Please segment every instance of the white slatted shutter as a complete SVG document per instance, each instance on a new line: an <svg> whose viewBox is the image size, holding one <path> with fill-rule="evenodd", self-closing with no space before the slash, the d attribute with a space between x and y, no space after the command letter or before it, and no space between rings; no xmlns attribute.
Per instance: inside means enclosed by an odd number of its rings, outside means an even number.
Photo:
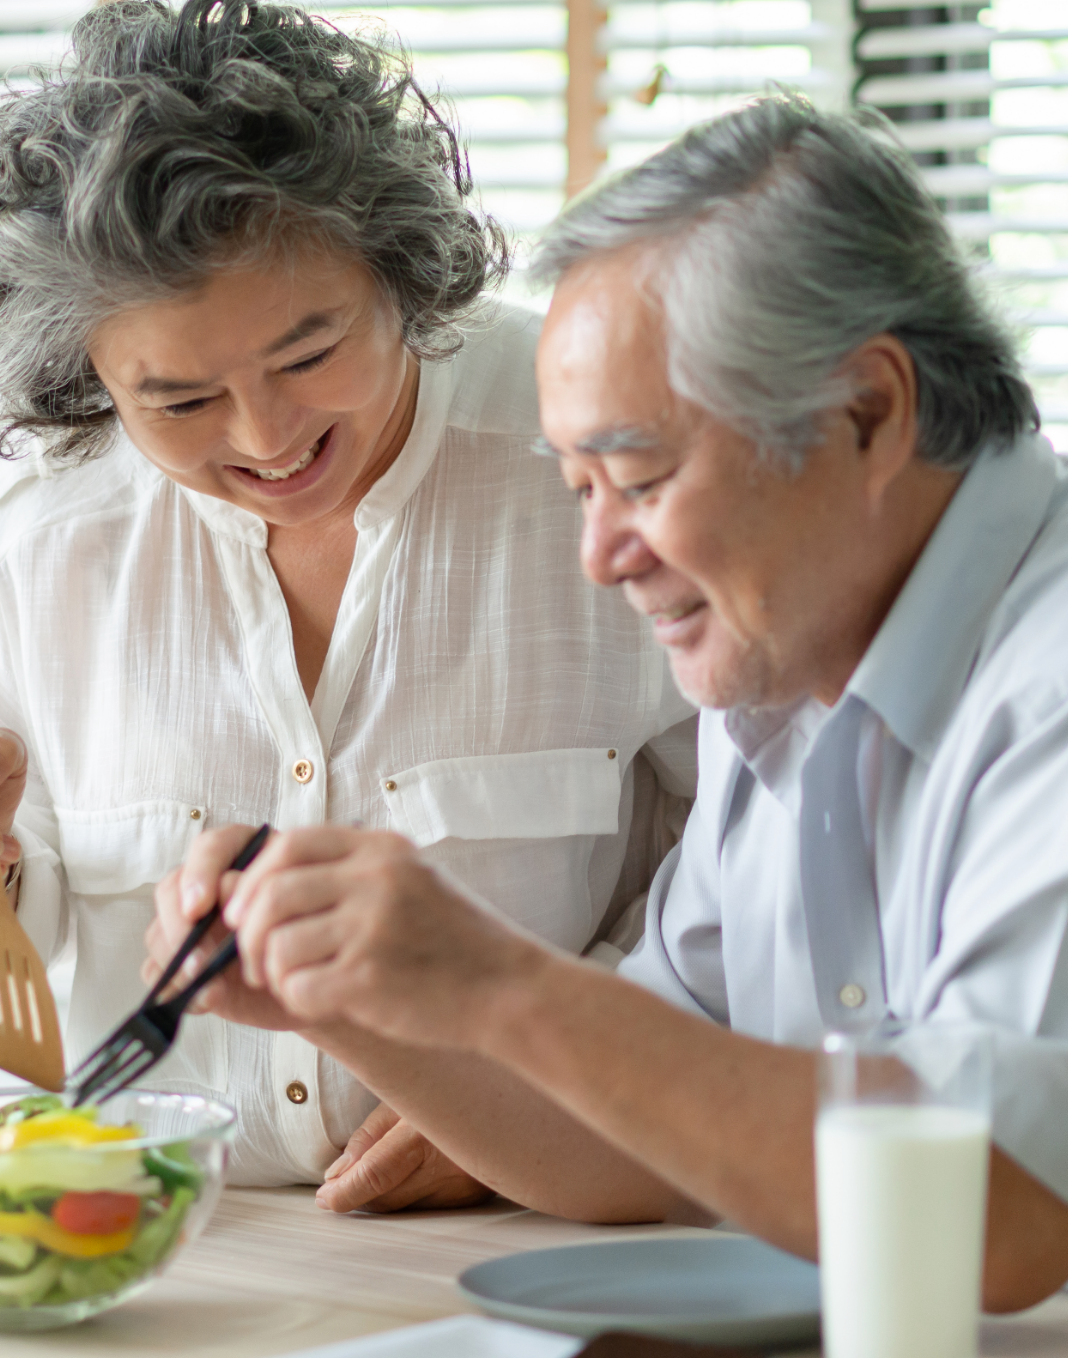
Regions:
<svg viewBox="0 0 1068 1358"><path fill-rule="evenodd" d="M451 99L468 140L472 170L485 208L521 235L533 234L549 222L562 205L566 172L565 135L567 6L558 0L427 0L413 6L372 0L365 6L355 6L309 3L307 7L346 28L360 28L371 10L384 26L396 32L413 57L416 75L429 95L439 88Z"/></svg>
<svg viewBox="0 0 1068 1358"><path fill-rule="evenodd" d="M605 41L607 64L605 90L608 112L604 132L609 169L634 163L699 121L729 109L778 82L805 91L819 106L844 107L853 78L849 46L852 29L849 0L616 0L610 5Z"/></svg>
<svg viewBox="0 0 1068 1358"><path fill-rule="evenodd" d="M1015 321L1027 334L1027 364L1047 429L1060 451L1068 451L1068 3L1064 0L994 0L989 6L969 5L938 8L901 4L899 0L857 0L857 99L885 110L922 166L925 180L946 209L955 230L984 261L991 283L1004 297Z"/></svg>

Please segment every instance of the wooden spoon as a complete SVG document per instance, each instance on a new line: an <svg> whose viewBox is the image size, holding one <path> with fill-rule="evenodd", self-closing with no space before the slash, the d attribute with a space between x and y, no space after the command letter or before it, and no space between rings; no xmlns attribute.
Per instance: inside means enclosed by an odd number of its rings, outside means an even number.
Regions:
<svg viewBox="0 0 1068 1358"><path fill-rule="evenodd" d="M0 1068L45 1089L58 1092L65 1086L65 1065L61 1032L55 1002L41 958L18 920L5 890L0 886Z"/></svg>

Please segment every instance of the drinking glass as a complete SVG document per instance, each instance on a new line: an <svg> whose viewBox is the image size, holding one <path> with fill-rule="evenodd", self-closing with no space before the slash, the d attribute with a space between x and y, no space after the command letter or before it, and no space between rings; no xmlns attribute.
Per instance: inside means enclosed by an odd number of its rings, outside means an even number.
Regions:
<svg viewBox="0 0 1068 1358"><path fill-rule="evenodd" d="M824 1041L820 1064L820 1097L816 1128L818 1211L824 1347L826 1358L976 1358L986 1198L989 1161L992 1053L989 1038L975 1026L945 1023L909 1024L894 1021L864 1034L830 1034Z"/></svg>

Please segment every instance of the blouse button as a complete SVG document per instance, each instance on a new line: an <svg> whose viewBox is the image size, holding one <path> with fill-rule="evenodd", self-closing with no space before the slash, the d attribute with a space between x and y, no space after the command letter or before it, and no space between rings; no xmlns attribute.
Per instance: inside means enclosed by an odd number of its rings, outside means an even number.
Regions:
<svg viewBox="0 0 1068 1358"><path fill-rule="evenodd" d="M302 784L308 783L312 778L314 771L313 764L308 759L300 759L293 764L292 773L296 781Z"/></svg>
<svg viewBox="0 0 1068 1358"><path fill-rule="evenodd" d="M387 792L395 792L397 788L397 782L391 779L384 782L384 787Z"/></svg>
<svg viewBox="0 0 1068 1358"><path fill-rule="evenodd" d="M299 1081L291 1081L286 1088L286 1095L289 1101L295 1105L299 1105L307 1102L309 1096L307 1088L303 1082Z"/></svg>
<svg viewBox="0 0 1068 1358"><path fill-rule="evenodd" d="M862 1006L867 998L863 987L856 983L847 983L840 989L838 997L843 1006L850 1009L856 1009Z"/></svg>

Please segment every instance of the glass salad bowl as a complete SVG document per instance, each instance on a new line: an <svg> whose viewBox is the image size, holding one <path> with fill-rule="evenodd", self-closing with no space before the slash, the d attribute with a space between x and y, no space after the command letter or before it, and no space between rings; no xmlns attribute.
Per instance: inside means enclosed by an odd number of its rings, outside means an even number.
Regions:
<svg viewBox="0 0 1068 1358"><path fill-rule="evenodd" d="M70 1108L61 1096L25 1088L0 1090L0 1332L42 1330L71 1324L114 1307L145 1288L202 1229L218 1200L235 1120L233 1109L198 1096L129 1090L98 1108Z"/></svg>

